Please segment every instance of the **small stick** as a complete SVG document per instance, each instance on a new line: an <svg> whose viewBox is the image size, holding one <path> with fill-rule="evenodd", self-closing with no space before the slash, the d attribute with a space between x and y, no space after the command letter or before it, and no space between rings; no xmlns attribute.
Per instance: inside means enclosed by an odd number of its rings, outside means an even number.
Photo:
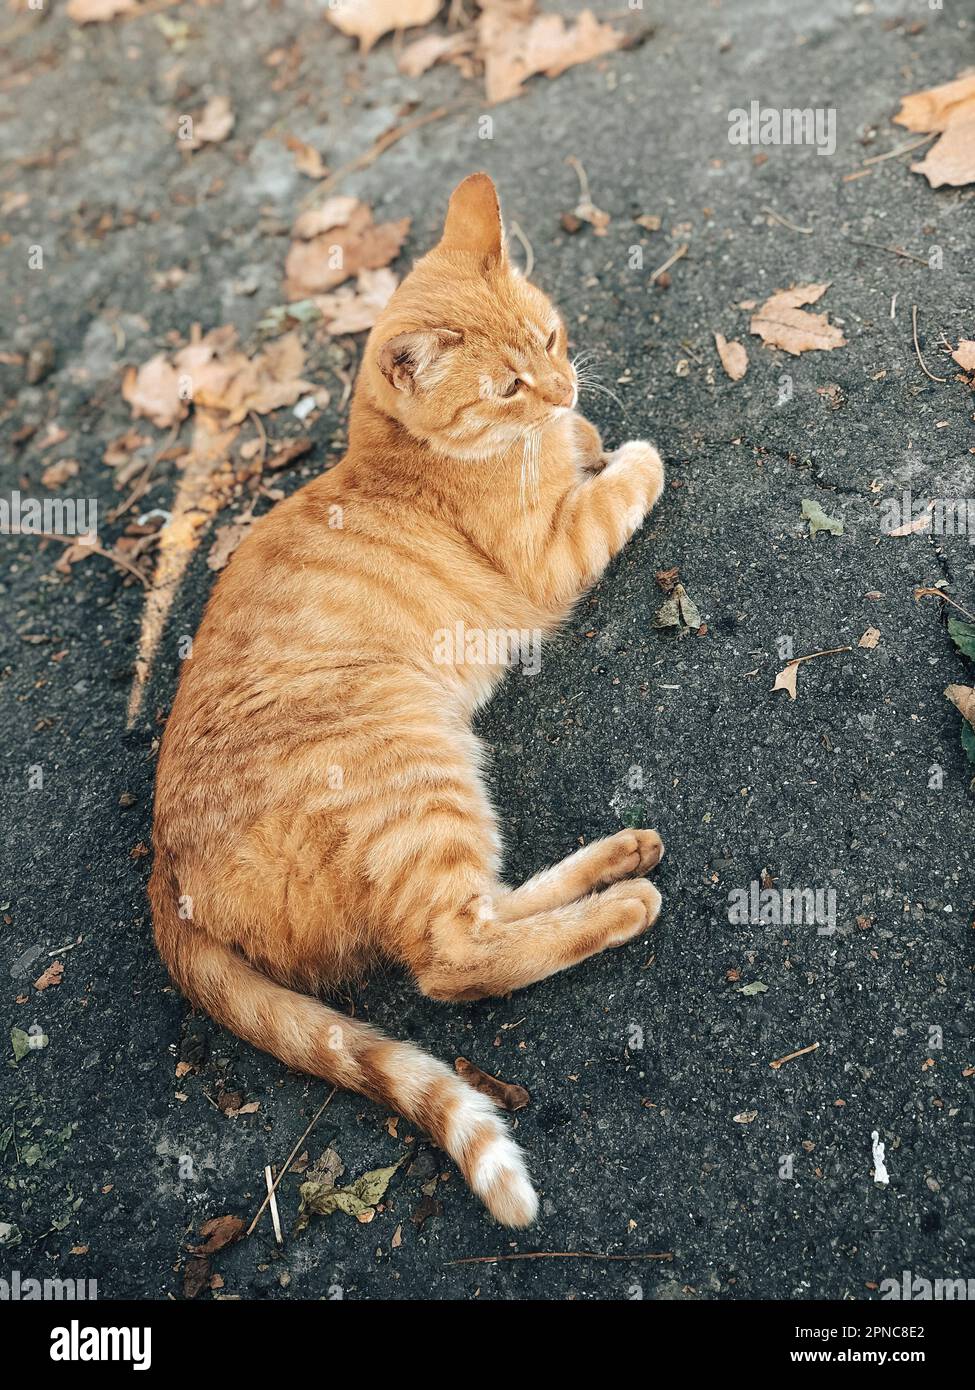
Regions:
<svg viewBox="0 0 975 1390"><path fill-rule="evenodd" d="M526 279L530 278L531 273L534 266L534 254L532 246L530 242L520 227L519 223L515 221L511 225L511 232L522 245L526 254L526 262L523 273Z"/></svg>
<svg viewBox="0 0 975 1390"><path fill-rule="evenodd" d="M797 665L810 660L827 655L840 653L852 650L851 646L847 645L832 649L814 652L789 661L786 665Z"/></svg>
<svg viewBox="0 0 975 1390"><path fill-rule="evenodd" d="M777 1070L784 1064L801 1056L817 1050L820 1044L816 1042L812 1044L792 1052L769 1063L770 1067Z"/></svg>
<svg viewBox="0 0 975 1390"><path fill-rule="evenodd" d="M864 167L879 163L912 151L919 148L934 138L940 132L933 132L925 136L921 140L900 146L884 154L872 156L863 161Z"/></svg>
<svg viewBox="0 0 975 1390"><path fill-rule="evenodd" d="M126 500L108 512L108 521L113 522L128 511L131 507L147 491L150 478L156 466L162 458L174 444L179 434L182 422L180 421L174 425L163 445L146 466Z"/></svg>
<svg viewBox="0 0 975 1390"><path fill-rule="evenodd" d="M869 247L895 255L901 258L911 260L928 268L928 262L921 257L906 251L896 246L879 243L861 238L849 237L848 240L855 244Z"/></svg>
<svg viewBox="0 0 975 1390"><path fill-rule="evenodd" d="M316 195L329 191L348 174L369 166L383 153L402 138L425 125L442 118L460 107L461 103L451 105L443 105L392 128L381 135L366 152L347 164L341 167L319 185L316 191Z"/></svg>
<svg viewBox="0 0 975 1390"><path fill-rule="evenodd" d="M939 589L927 587L923 587L915 590L914 595L916 601L925 596L932 596L937 597L956 608L975 624L975 616L946 594Z"/></svg>
<svg viewBox="0 0 975 1390"><path fill-rule="evenodd" d="M682 244L678 250L653 272L650 278L650 283L653 283L677 261L687 254L689 248L689 244Z"/></svg>
<svg viewBox="0 0 975 1390"><path fill-rule="evenodd" d="M939 383L945 383L949 379L936 377L927 367L923 359L920 348L918 339L917 318L917 306L916 304L912 306L913 341L917 357L920 365L925 374L932 380Z"/></svg>
<svg viewBox="0 0 975 1390"><path fill-rule="evenodd" d="M273 1195L285 1174L289 1169L301 1146L314 1126L337 1092L337 1087L334 1087L302 1135L297 1142L274 1182L267 1196L252 1221L245 1235L249 1237L255 1229L264 1211L272 1199Z"/></svg>
<svg viewBox="0 0 975 1390"><path fill-rule="evenodd" d="M53 533L42 531L25 531L19 528L11 528L8 534L26 536L34 536L46 540L53 540L65 545L82 545L93 553L107 559L113 564L135 577L148 589L149 581L140 569L132 565L116 552L104 549L97 542L89 541L81 542L78 537L66 537Z"/></svg>
<svg viewBox="0 0 975 1390"><path fill-rule="evenodd" d="M584 167L576 156L571 155L566 158L565 162L573 167L576 173L580 186L580 201L591 205L591 198L587 175Z"/></svg>
<svg viewBox="0 0 975 1390"><path fill-rule="evenodd" d="M284 1242L281 1227L279 1214L275 1194L275 1187L271 1165L267 1165L264 1170L268 1196L275 1238L278 1246L283 1246Z"/></svg>
<svg viewBox="0 0 975 1390"><path fill-rule="evenodd" d="M773 208L764 205L760 210L768 215L775 221L792 231L803 234L812 234L814 229L810 227L802 227L793 223L779 214Z"/></svg>
<svg viewBox="0 0 975 1390"><path fill-rule="evenodd" d="M674 1257L673 1252L622 1254L604 1254L597 1252L575 1251L542 1251L517 1254L478 1256L445 1261L445 1265L459 1265L553 1258L576 1259L593 1259L601 1261L630 1261L649 1260L672 1261Z"/></svg>

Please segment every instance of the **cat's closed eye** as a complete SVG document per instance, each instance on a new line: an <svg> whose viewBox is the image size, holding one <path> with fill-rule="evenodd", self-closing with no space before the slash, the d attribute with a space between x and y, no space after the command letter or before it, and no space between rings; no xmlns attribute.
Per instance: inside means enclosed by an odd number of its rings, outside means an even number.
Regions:
<svg viewBox="0 0 975 1390"><path fill-rule="evenodd" d="M549 336L546 345L546 351L551 352L555 346L558 334L556 329L553 329Z"/></svg>
<svg viewBox="0 0 975 1390"><path fill-rule="evenodd" d="M512 398L524 384L521 378L515 377L500 393L503 398Z"/></svg>

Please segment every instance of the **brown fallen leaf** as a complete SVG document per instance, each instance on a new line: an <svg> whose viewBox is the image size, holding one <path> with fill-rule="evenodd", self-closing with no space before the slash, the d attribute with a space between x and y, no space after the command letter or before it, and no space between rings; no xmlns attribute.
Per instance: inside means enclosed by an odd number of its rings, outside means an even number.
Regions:
<svg viewBox="0 0 975 1390"><path fill-rule="evenodd" d="M207 1220L199 1227L199 1235L205 1239L203 1245L186 1247L195 1255L200 1256L212 1255L238 1239L244 1231L246 1223L243 1219L231 1215L227 1215Z"/></svg>
<svg viewBox="0 0 975 1390"><path fill-rule="evenodd" d="M399 71L412 78L417 78L437 63L470 52L474 46L475 38L473 31L463 31L452 35L430 34L407 45L400 55L397 64Z"/></svg>
<svg viewBox="0 0 975 1390"><path fill-rule="evenodd" d="M296 168L302 173L313 179L321 179L326 177L329 171L319 151L306 142L290 134L286 139L286 146L292 152Z"/></svg>
<svg viewBox="0 0 975 1390"><path fill-rule="evenodd" d="M859 640L858 646L867 649L873 649L877 647L881 637L881 633L879 629L869 626Z"/></svg>
<svg viewBox="0 0 975 1390"><path fill-rule="evenodd" d="M797 678L800 665L810 660L851 650L850 646L844 646L839 648L812 653L790 660L782 670L777 674L772 690L786 690L791 700L795 700L797 696Z"/></svg>
<svg viewBox="0 0 975 1390"><path fill-rule="evenodd" d="M189 1259L184 1269L183 1286L183 1293L185 1298L192 1299L209 1286L211 1274L210 1262L208 1258L196 1256Z"/></svg>
<svg viewBox="0 0 975 1390"><path fill-rule="evenodd" d="M528 1106L530 1099L528 1091L522 1086L505 1082L485 1072L463 1057L457 1057L455 1061L455 1071L474 1089L487 1095L504 1109L510 1112L518 1111Z"/></svg>
<svg viewBox="0 0 975 1390"><path fill-rule="evenodd" d="M419 26L430 22L440 10L443 0L342 0L341 4L325 6L326 17L345 35L359 39L361 53L367 53L378 39L388 32Z"/></svg>
<svg viewBox="0 0 975 1390"><path fill-rule="evenodd" d="M945 695L955 706L970 725L975 729L975 688L965 686L957 684L950 684L945 691Z"/></svg>
<svg viewBox="0 0 975 1390"><path fill-rule="evenodd" d="M358 201L350 210L345 199L333 198L318 210L317 221L309 213L303 214L295 226L295 239L290 247L285 264L285 296L290 301L306 299L331 290L362 270L376 270L388 265L398 254L409 230L411 219L407 217L394 222L375 225L371 209ZM323 225L330 216L333 220L330 226ZM317 229L311 236L307 235L311 226Z"/></svg>
<svg viewBox="0 0 975 1390"><path fill-rule="evenodd" d="M343 285L329 295L315 296L315 303L321 312L327 332L332 335L353 334L371 329L395 290L398 282L396 275L386 267L373 270L359 270L355 287Z"/></svg>
<svg viewBox="0 0 975 1390"><path fill-rule="evenodd" d="M79 24L98 23L107 22L119 15L138 13L138 7L134 0L69 0L66 10L67 16Z"/></svg>
<svg viewBox="0 0 975 1390"><path fill-rule="evenodd" d="M975 374L975 340L961 339L957 348L951 354L953 359L966 373Z"/></svg>
<svg viewBox="0 0 975 1390"><path fill-rule="evenodd" d="M940 134L940 138L927 151L923 160L911 165L912 172L923 174L932 187L964 185L975 181L975 72L969 72L948 83L906 96L893 120L911 131Z"/></svg>
<svg viewBox="0 0 975 1390"><path fill-rule="evenodd" d="M846 345L847 341L839 328L829 323L826 314L811 314L799 306L818 301L829 287L827 283L813 284L776 291L751 317L750 332L760 337L769 346L781 348L793 355L812 350L832 350Z"/></svg>
<svg viewBox="0 0 975 1390"><path fill-rule="evenodd" d="M727 341L721 333L715 333L714 338L716 347L723 369L732 381L736 382L743 378L748 368L748 356L744 345L737 341Z"/></svg>
<svg viewBox="0 0 975 1390"><path fill-rule="evenodd" d="M555 13L534 14L534 0L482 0L481 14L477 22L479 54L484 62L486 96L490 105L499 104L520 95L524 82L535 73L555 78L572 66L589 61L620 48L625 41L625 35L597 19L590 10L585 10L574 20L568 22Z"/></svg>
<svg viewBox="0 0 975 1390"><path fill-rule="evenodd" d="M181 395L179 375L163 353L156 355L137 369L131 365L125 372L122 387L122 396L131 407L134 420L145 416L160 428L168 428L185 418L188 412L188 401Z"/></svg>
<svg viewBox="0 0 975 1390"><path fill-rule="evenodd" d="M60 487L79 472L79 463L73 459L58 460L43 470L41 477L41 481L46 488L52 489Z"/></svg>
<svg viewBox="0 0 975 1390"><path fill-rule="evenodd" d="M227 139L234 126L236 119L228 98L224 96L215 96L208 101L200 114L193 119L190 138L180 141L181 147L194 151L206 144L220 143Z"/></svg>
<svg viewBox="0 0 975 1390"><path fill-rule="evenodd" d="M34 982L34 989L42 991L52 986L61 985L64 967L60 961L54 961Z"/></svg>

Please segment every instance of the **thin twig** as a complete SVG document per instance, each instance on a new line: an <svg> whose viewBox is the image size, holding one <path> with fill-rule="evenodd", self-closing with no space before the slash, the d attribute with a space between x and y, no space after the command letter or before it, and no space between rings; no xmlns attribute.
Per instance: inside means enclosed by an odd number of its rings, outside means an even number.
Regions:
<svg viewBox="0 0 975 1390"><path fill-rule="evenodd" d="M925 259L896 246L879 243L869 240L848 236L847 240L854 244L865 246L892 254L901 258L911 260L927 268L929 264Z"/></svg>
<svg viewBox="0 0 975 1390"><path fill-rule="evenodd" d="M316 197L330 190L347 175L367 167L373 163L381 154L408 134L426 125L442 118L461 107L464 103L455 103L451 105L443 105L392 128L381 134L369 149L352 161L338 169L320 184L315 191Z"/></svg>
<svg viewBox="0 0 975 1390"><path fill-rule="evenodd" d="M937 597L956 608L975 624L975 616L949 596L938 589L930 587L923 587L915 590L914 593L915 601L919 601L921 597L930 596Z"/></svg>
<svg viewBox="0 0 975 1390"><path fill-rule="evenodd" d="M156 466L176 441L180 431L182 421L175 424L161 447L146 466L126 500L108 512L107 519L112 523L126 513L138 499L142 497L147 490L150 477Z"/></svg>
<svg viewBox="0 0 975 1390"><path fill-rule="evenodd" d="M898 147L884 154L873 156L861 162L864 166L868 166L879 163L912 151L931 141L940 132L932 132L918 141L909 143Z"/></svg>
<svg viewBox="0 0 975 1390"><path fill-rule="evenodd" d="M526 254L526 263L523 272L525 279L530 278L534 265L534 254L532 246L530 242L517 221L511 223L510 229L513 236L520 242L524 249Z"/></svg>
<svg viewBox="0 0 975 1390"><path fill-rule="evenodd" d="M810 227L802 227L793 223L779 214L773 208L764 205L760 210L768 215L775 221L792 231L807 235L812 234L814 229Z"/></svg>
<svg viewBox="0 0 975 1390"><path fill-rule="evenodd" d="M113 564L139 580L145 588L149 588L149 582L145 574L114 551L107 550L94 541L84 541L75 536L67 537L44 531L27 531L12 527L8 534L26 536L34 536L39 539L53 540L65 545L72 546L78 545L108 560Z"/></svg>
<svg viewBox="0 0 975 1390"><path fill-rule="evenodd" d="M270 1206L275 1239L279 1247L283 1246L284 1242L276 1199L273 1172L270 1165L266 1165L264 1170L268 1199Z"/></svg>
<svg viewBox="0 0 975 1390"><path fill-rule="evenodd" d="M923 359L920 348L918 339L917 318L917 305L912 305L912 321L914 346L919 363L924 373L932 380L939 383L945 383L949 379L936 377L927 367Z"/></svg>
<svg viewBox="0 0 975 1390"><path fill-rule="evenodd" d="M445 1265L459 1265L553 1258L570 1259L593 1259L601 1261L628 1261L649 1260L672 1261L674 1257L673 1252L622 1254L603 1254L599 1252L575 1251L543 1251L515 1254L478 1256L445 1261Z"/></svg>
<svg viewBox="0 0 975 1390"><path fill-rule="evenodd" d="M580 201L586 203L591 203L591 198L587 175L584 167L576 156L572 155L566 157L565 162L573 167L576 173L580 186Z"/></svg>
<svg viewBox="0 0 975 1390"><path fill-rule="evenodd" d="M658 278L680 259L687 254L689 248L689 244L683 244L660 266L654 271L650 277L650 283L654 283Z"/></svg>
<svg viewBox="0 0 975 1390"><path fill-rule="evenodd" d="M283 1165L268 1194L252 1221L245 1235L249 1237L255 1229L264 1211L269 1204L275 1191L297 1155L303 1143L337 1092L337 1087L334 1087L297 1142L288 1158Z"/></svg>
<svg viewBox="0 0 975 1390"><path fill-rule="evenodd" d="M818 1041L812 1044L797 1050L770 1062L770 1068L778 1070L783 1065L801 1056L817 1050L820 1045Z"/></svg>

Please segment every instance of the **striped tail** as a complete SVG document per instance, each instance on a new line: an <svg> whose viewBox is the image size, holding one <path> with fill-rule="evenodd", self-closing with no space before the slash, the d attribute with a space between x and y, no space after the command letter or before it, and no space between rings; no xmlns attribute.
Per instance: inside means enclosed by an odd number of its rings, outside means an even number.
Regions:
<svg viewBox="0 0 975 1390"><path fill-rule="evenodd" d="M423 1129L456 1162L468 1184L498 1221L510 1227L526 1227L536 1218L538 1202L523 1156L492 1100L472 1088L444 1064L413 1045L388 1039L381 1032L269 979L234 952L186 921L166 920L165 894L153 894L157 945L175 981L191 1001L236 1035L292 1067L377 1101Z"/></svg>

